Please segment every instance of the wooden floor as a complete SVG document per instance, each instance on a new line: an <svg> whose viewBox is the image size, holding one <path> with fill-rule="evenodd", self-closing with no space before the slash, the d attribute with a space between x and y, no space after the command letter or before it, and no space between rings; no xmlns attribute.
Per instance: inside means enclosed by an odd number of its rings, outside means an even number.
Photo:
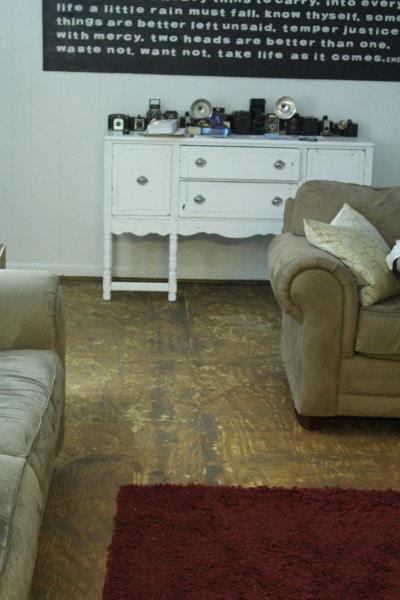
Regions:
<svg viewBox="0 0 400 600"><path fill-rule="evenodd" d="M102 301L100 282L65 280L63 284L67 307L67 419L65 443L57 463L42 528L31 600L101 600L108 546L111 540L116 495L120 485L129 483L148 484L159 482L282 486L331 486L400 489L400 421L361 419L331 419L322 431L308 432L297 424L289 391L279 355L280 315L269 285L225 284L180 284L177 303L168 302L165 294L117 292L109 303Z"/></svg>

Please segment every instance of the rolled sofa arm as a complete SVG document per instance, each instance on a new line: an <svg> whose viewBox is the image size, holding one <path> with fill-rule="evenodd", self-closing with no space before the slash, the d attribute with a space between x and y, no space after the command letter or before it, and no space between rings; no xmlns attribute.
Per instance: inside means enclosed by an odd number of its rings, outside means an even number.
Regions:
<svg viewBox="0 0 400 600"><path fill-rule="evenodd" d="M341 323L337 323L337 327L343 327L342 349L343 355L351 355L354 350L354 342L359 308L357 288L353 276L347 267L332 255L309 244L305 237L293 235L292 233L282 233L274 238L271 242L268 251L268 265L271 285L275 296L283 312L300 324L325 318L340 316ZM315 335L318 335L318 326L315 326ZM324 330L320 321L320 331Z"/></svg>
<svg viewBox="0 0 400 600"><path fill-rule="evenodd" d="M58 276L44 271L33 271L4 269L0 271L0 351L15 349L36 349L55 350L59 356L63 364L65 364L65 310L63 294Z"/></svg>

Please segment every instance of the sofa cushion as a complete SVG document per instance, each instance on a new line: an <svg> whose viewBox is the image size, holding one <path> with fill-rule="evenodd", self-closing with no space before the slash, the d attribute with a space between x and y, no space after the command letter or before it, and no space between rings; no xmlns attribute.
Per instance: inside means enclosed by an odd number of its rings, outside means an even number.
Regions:
<svg viewBox="0 0 400 600"><path fill-rule="evenodd" d="M332 254L340 259L351 271L359 288L359 298L361 305L367 306L400 293L400 282L389 268L386 261L386 256L389 250L388 245L373 225L364 217L346 203L330 224L310 219L304 219L304 226L307 239L311 244Z"/></svg>
<svg viewBox="0 0 400 600"><path fill-rule="evenodd" d="M59 358L55 352L46 350L14 350L0 352L0 454L23 458L27 460L36 475L43 493L47 494L50 479L54 464L55 450L63 407L64 379L63 368Z"/></svg>
<svg viewBox="0 0 400 600"><path fill-rule="evenodd" d="M36 476L24 458L0 455L0 597L9 600L28 600L30 587L35 563L41 520L45 504Z"/></svg>
<svg viewBox="0 0 400 600"><path fill-rule="evenodd" d="M400 361L400 295L374 305L360 308L356 341L356 352L367 356L389 360L393 360Z"/></svg>
<svg viewBox="0 0 400 600"><path fill-rule="evenodd" d="M307 218L329 223L341 209L344 203L348 204L367 218L380 233L391 249L399 237L400 203L400 187L377 188L334 181L320 181L314 180L303 183L297 192L294 203L289 202L289 206L285 216L285 230L290 230L296 235L305 235L303 219Z"/></svg>

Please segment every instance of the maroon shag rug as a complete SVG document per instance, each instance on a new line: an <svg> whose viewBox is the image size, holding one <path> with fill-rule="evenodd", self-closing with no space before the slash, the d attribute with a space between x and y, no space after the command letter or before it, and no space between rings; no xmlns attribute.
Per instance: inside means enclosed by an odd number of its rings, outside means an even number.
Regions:
<svg viewBox="0 0 400 600"><path fill-rule="evenodd" d="M127 485L120 488L112 542L110 546L102 600L400 600L400 491L375 491L330 488L316 489L251 488L195 485L159 485L147 486Z"/></svg>

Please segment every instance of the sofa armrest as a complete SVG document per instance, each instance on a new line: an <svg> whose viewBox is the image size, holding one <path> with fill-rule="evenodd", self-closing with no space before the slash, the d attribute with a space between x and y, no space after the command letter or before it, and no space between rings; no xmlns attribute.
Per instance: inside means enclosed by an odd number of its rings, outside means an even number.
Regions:
<svg viewBox="0 0 400 600"><path fill-rule="evenodd" d="M313 246L303 236L297 236L287 232L277 236L271 241L268 252L268 263L271 285L277 300L282 310L299 324L320 322L320 327L315 327L315 336L318 337L318 329L322 334L323 328L321 319L340 318L340 323L336 322L336 329L342 330L342 338L341 343L343 356L349 356L353 355L359 307L357 287L350 271L342 262L328 253Z"/></svg>
<svg viewBox="0 0 400 600"><path fill-rule="evenodd" d="M23 349L43 349L56 351L65 367L65 311L63 293L58 276L44 271L6 270L0 270L0 350Z"/></svg>

